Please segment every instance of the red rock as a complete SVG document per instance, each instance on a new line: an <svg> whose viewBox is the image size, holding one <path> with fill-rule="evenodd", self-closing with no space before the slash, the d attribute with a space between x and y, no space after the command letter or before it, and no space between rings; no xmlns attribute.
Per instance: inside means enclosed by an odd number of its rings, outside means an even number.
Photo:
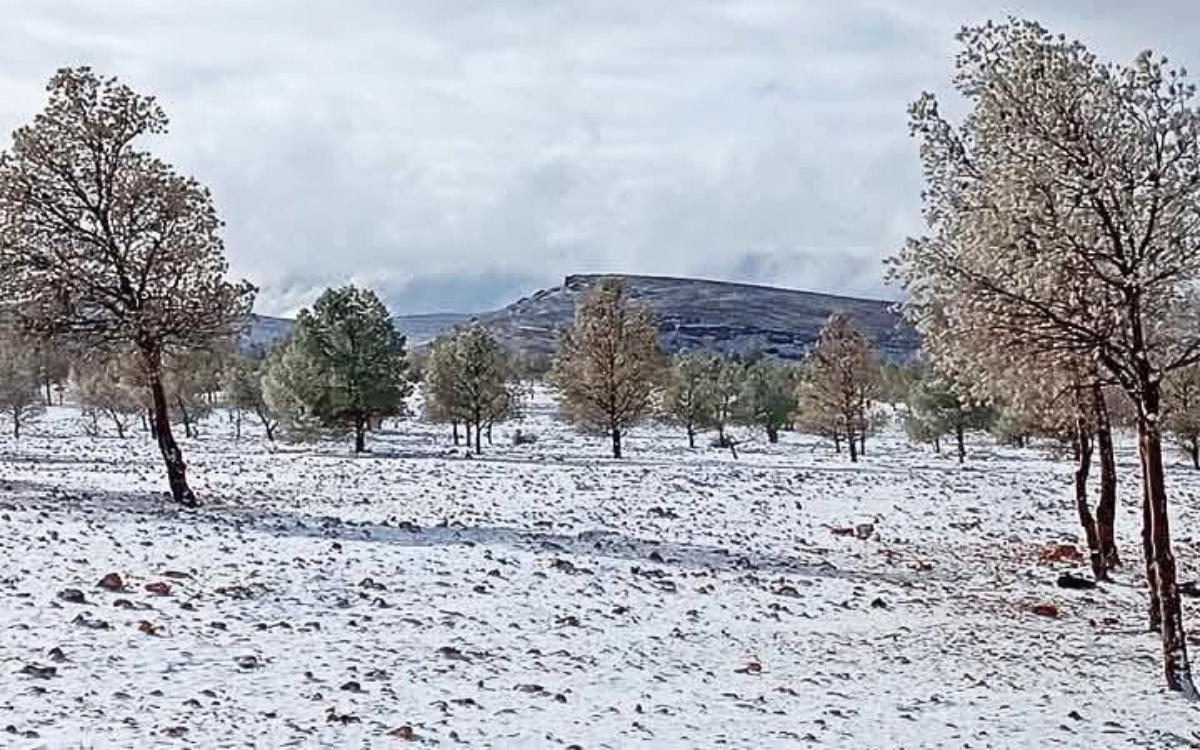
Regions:
<svg viewBox="0 0 1200 750"><path fill-rule="evenodd" d="M1037 615L1050 618L1058 618L1060 613L1056 605L1045 602L1034 605L1031 609L1032 612Z"/></svg>
<svg viewBox="0 0 1200 750"><path fill-rule="evenodd" d="M148 592L158 595L170 595L171 587L166 582L151 582L153 583L146 584L144 588Z"/></svg>
<svg viewBox="0 0 1200 750"><path fill-rule="evenodd" d="M120 575L116 573L109 573L102 578L98 583L98 587L111 591L120 591L124 589L124 583Z"/></svg>

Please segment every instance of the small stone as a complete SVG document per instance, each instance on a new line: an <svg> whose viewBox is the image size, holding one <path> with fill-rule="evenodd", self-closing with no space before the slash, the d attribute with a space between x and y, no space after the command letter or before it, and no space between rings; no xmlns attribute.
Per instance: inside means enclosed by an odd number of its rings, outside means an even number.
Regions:
<svg viewBox="0 0 1200 750"><path fill-rule="evenodd" d="M254 669L262 667L263 665L260 659L255 655L245 655L238 658L236 662L239 667L243 669Z"/></svg>
<svg viewBox="0 0 1200 750"><path fill-rule="evenodd" d="M57 676L57 668L53 666L45 666L34 664L28 664L20 670L21 673L39 679L49 679Z"/></svg>
<svg viewBox="0 0 1200 750"><path fill-rule="evenodd" d="M1046 602L1033 605L1031 611L1035 614L1043 617L1052 618L1057 618L1061 615L1056 605Z"/></svg>
<svg viewBox="0 0 1200 750"><path fill-rule="evenodd" d="M62 601L74 604L86 604L86 600L82 591L78 589L69 588L63 590L58 594L58 598Z"/></svg>
<svg viewBox="0 0 1200 750"><path fill-rule="evenodd" d="M1057 580L1057 586L1061 588L1075 590L1087 590L1094 589L1098 586L1094 580L1075 575L1069 572L1060 575Z"/></svg>
<svg viewBox="0 0 1200 750"><path fill-rule="evenodd" d="M145 585L145 590L150 593L161 596L169 595L171 591L170 585L164 582L153 582Z"/></svg>
<svg viewBox="0 0 1200 750"><path fill-rule="evenodd" d="M114 572L104 576L97 584L100 588L111 591L120 591L124 589L124 582L119 574Z"/></svg>
<svg viewBox="0 0 1200 750"><path fill-rule="evenodd" d="M403 725L387 733L391 736L403 740L410 741L415 738L415 733L412 727L408 725Z"/></svg>

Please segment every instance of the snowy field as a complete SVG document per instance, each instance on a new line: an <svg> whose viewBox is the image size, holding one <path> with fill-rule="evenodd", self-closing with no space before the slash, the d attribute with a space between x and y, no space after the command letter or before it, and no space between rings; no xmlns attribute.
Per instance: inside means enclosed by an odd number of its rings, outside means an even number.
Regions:
<svg viewBox="0 0 1200 750"><path fill-rule="evenodd" d="M270 450L258 436L234 441L220 418L209 422L202 437L184 442L194 487L208 506L180 513L163 500L164 472L147 438L88 438L74 410L55 409L20 444L0 439L0 748L258 747L724 748L1200 747L1200 710L1162 690L1157 637L1144 632L1134 460L1128 445L1120 455L1123 505L1118 524L1127 565L1116 583L1094 591L1058 590L1056 576L1083 564L1038 562L1043 545L1078 540L1068 466L1037 453L976 445L965 468L886 434L869 445L865 464L852 466L806 436L785 435L782 445L746 444L738 461L718 449L687 450L682 432L652 426L630 435L625 462L605 458L606 441L581 437L555 422L546 402L521 422L496 429L496 446L480 460L453 449L446 429L403 420L370 440L374 455L352 459L344 442ZM1174 461L1169 470L1182 581L1197 579L1200 476ZM539 434L538 444L514 448L508 439L515 426ZM1200 605L1185 599L1190 629L1200 634ZM109 573L120 574L122 591L96 586ZM1041 602L1057 605L1057 619L1032 612Z"/></svg>

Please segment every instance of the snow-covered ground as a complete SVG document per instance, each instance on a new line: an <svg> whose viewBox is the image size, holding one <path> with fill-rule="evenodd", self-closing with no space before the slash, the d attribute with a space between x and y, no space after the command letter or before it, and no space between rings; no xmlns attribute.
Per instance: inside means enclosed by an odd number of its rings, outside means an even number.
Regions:
<svg viewBox="0 0 1200 750"><path fill-rule="evenodd" d="M865 463L853 466L807 436L785 435L782 445L746 444L739 461L717 449L688 450L680 431L650 426L629 437L624 462L605 458L605 441L582 437L556 422L545 401L520 423L496 429L496 445L480 460L454 450L445 429L406 420L371 438L374 455L354 459L341 442L270 450L258 436L234 441L220 418L211 421L200 439L184 441L194 488L209 505L181 513L163 500L163 470L147 438L86 438L76 411L57 408L20 443L0 442L0 747L366 747L617 748L1184 747L1200 745L1200 709L1162 690L1157 637L1143 632L1136 474L1128 445L1121 456L1123 510L1118 521L1127 565L1118 582L1090 592L1057 589L1057 574L1082 565L1039 563L1043 545L1077 540L1068 466L1037 453L977 446L965 468L887 434L869 444ZM1169 476L1182 581L1197 578L1200 475L1173 463ZM513 447L508 438L516 426L540 436L537 445ZM1200 633L1198 601L1185 599L1191 628ZM96 586L110 572L122 577L122 592ZM1058 606L1058 619L1032 613L1040 602Z"/></svg>

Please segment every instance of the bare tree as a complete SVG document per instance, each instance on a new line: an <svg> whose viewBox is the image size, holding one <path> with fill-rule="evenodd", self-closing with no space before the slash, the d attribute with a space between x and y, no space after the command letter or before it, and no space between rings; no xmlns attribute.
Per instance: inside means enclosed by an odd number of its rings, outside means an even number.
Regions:
<svg viewBox="0 0 1200 750"><path fill-rule="evenodd" d="M1165 61L1145 52L1130 66L1102 64L1080 43L1056 37L1034 23L1016 21L963 29L955 84L972 108L961 127L944 119L932 94L923 95L911 108L912 132L922 140L928 236L910 240L897 259L898 276L908 294L907 311L920 328L936 307L951 323L928 329L927 339L968 333L996 360L1010 359L1012 368L1067 354L1096 362L1104 378L1121 386L1136 406L1150 556L1151 625L1161 631L1167 686L1194 697L1170 535L1162 453L1163 379L1200 359L1200 335L1192 289L1200 273L1200 114L1194 105L1195 88Z"/></svg>
<svg viewBox="0 0 1200 750"><path fill-rule="evenodd" d="M629 299L623 280L609 276L597 282L577 305L573 325L562 331L559 353L554 365L553 382L560 395L560 409L565 418L586 430L611 436L613 457L622 457L622 437L626 430L650 413L665 370L664 360L657 347L657 330L652 312L648 306Z"/></svg>
<svg viewBox="0 0 1200 750"><path fill-rule="evenodd" d="M250 309L255 289L247 283L229 283L217 215L207 189L134 145L140 137L165 133L168 119L156 102L111 79L102 79L87 68L61 69L48 84L49 102L45 110L16 132L11 150L0 157L0 295L17 305L27 324L39 332L102 348L130 347L139 354L151 397L156 434L174 500L185 505L199 504L187 482L184 455L173 437L163 379L163 359L169 352L202 349L238 334Z"/></svg>

